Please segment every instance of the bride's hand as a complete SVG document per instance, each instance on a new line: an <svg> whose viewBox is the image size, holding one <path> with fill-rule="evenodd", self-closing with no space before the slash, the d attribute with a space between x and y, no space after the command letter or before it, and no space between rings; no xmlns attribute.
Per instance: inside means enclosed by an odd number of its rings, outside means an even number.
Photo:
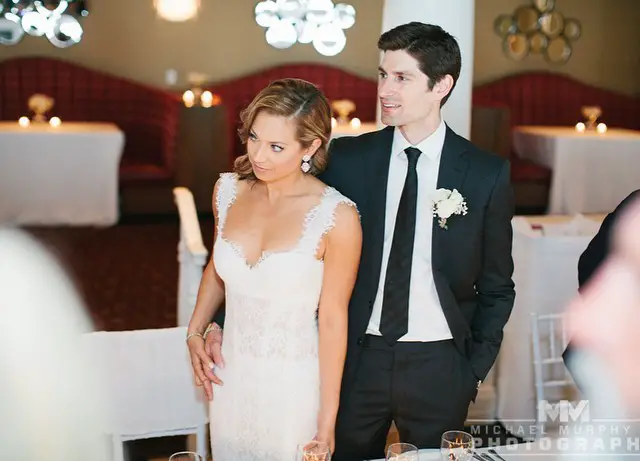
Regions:
<svg viewBox="0 0 640 461"><path fill-rule="evenodd" d="M213 366L214 364L211 358L207 355L203 338L200 336L191 336L187 342L188 347L195 378L196 385L204 387L205 393L209 401L213 399L213 390L212 381L218 384L222 384L213 372Z"/></svg>
<svg viewBox="0 0 640 461"><path fill-rule="evenodd" d="M333 428L324 430L320 428L313 440L320 442L326 443L329 447L331 454L333 454L335 450L335 432Z"/></svg>

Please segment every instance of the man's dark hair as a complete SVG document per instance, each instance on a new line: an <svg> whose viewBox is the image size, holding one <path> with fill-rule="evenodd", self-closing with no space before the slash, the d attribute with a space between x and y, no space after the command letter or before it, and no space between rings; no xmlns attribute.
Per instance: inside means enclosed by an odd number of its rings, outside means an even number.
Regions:
<svg viewBox="0 0 640 461"><path fill-rule="evenodd" d="M461 66L461 55L459 45L454 37L439 26L417 22L411 22L394 28L382 34L378 42L378 48L382 51L394 51L403 50L417 60L421 71L428 77L428 85L430 90L447 74L453 77L453 85L449 93L441 102L441 107L446 102L455 87L460 74Z"/></svg>

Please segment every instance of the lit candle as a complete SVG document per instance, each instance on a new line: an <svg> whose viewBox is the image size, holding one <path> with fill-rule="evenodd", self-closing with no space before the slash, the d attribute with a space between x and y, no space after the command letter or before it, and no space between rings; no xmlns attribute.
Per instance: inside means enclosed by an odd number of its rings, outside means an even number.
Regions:
<svg viewBox="0 0 640 461"><path fill-rule="evenodd" d="M190 107L194 106L195 96L193 92L194 91L189 90L185 91L182 98L184 103L186 107Z"/></svg>
<svg viewBox="0 0 640 461"><path fill-rule="evenodd" d="M55 116L51 118L49 122L50 126L51 126L55 128L60 126L61 124L61 120L59 117L55 117Z"/></svg>
<svg viewBox="0 0 640 461"><path fill-rule="evenodd" d="M602 123L599 123L596 128L597 132L602 134L607 132L607 128L606 124Z"/></svg>
<svg viewBox="0 0 640 461"><path fill-rule="evenodd" d="M209 91L204 91L201 96L200 101L201 99L201 105L206 108L208 108L212 106L213 100L213 96L211 92Z"/></svg>
<svg viewBox="0 0 640 461"><path fill-rule="evenodd" d="M30 124L30 120L28 117L24 116L19 118L18 122L21 127L28 127Z"/></svg>
<svg viewBox="0 0 640 461"><path fill-rule="evenodd" d="M361 126L361 122L359 118L355 118L355 116L351 121L350 123L352 128L355 129L359 129Z"/></svg>
<svg viewBox="0 0 640 461"><path fill-rule="evenodd" d="M580 122L575 125L575 130L578 132L584 132L586 128L585 124L581 122Z"/></svg>

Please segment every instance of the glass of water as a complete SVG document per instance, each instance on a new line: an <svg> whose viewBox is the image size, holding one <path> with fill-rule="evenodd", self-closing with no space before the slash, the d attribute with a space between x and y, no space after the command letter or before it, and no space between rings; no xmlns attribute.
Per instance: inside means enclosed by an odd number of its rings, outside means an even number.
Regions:
<svg viewBox="0 0 640 461"><path fill-rule="evenodd" d="M444 461L468 461L472 459L474 453L475 443L472 435L462 431L448 431L443 434L441 442L441 459Z"/></svg>
<svg viewBox="0 0 640 461"><path fill-rule="evenodd" d="M386 455L386 461L419 461L419 455L418 448L414 445L407 443L396 443L389 445Z"/></svg>
<svg viewBox="0 0 640 461"><path fill-rule="evenodd" d="M185 451L183 452L174 453L174 454L170 456L169 461L204 461L202 456L194 452Z"/></svg>
<svg viewBox="0 0 640 461"><path fill-rule="evenodd" d="M326 443L314 440L298 446L297 450L296 461L330 461L331 455L329 445Z"/></svg>

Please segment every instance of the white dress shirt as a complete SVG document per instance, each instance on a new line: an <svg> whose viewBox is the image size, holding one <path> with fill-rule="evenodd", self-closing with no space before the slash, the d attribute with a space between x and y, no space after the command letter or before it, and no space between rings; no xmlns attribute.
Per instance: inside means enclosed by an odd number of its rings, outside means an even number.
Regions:
<svg viewBox="0 0 640 461"><path fill-rule="evenodd" d="M440 304L436 290L432 270L432 225L431 200L436 190L441 156L446 132L446 125L442 120L435 132L415 146L411 145L398 128L395 128L389 167L386 203L384 237L380 280L366 334L381 335L379 330L382 310L383 296L387 268L393 237L396 217L407 172L408 162L404 149L414 147L422 152L417 163L418 188L416 225L410 285L408 321L408 332L398 341L420 341L424 342L451 339L452 335Z"/></svg>

